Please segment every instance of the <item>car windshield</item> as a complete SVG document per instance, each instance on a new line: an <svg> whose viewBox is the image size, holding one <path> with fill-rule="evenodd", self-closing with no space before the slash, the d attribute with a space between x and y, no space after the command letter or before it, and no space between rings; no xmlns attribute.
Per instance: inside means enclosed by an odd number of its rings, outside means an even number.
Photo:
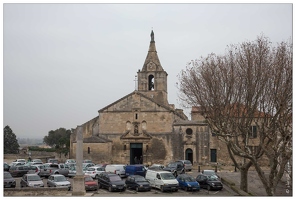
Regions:
<svg viewBox="0 0 296 200"><path fill-rule="evenodd" d="M12 178L11 174L9 173L4 173L4 178Z"/></svg>
<svg viewBox="0 0 296 200"><path fill-rule="evenodd" d="M38 176L28 176L28 181L39 181L42 179Z"/></svg>
<svg viewBox="0 0 296 200"><path fill-rule="evenodd" d="M95 171L95 169L93 168L88 168L87 171Z"/></svg>
<svg viewBox="0 0 296 200"><path fill-rule="evenodd" d="M118 176L110 176L110 181L121 181L122 179Z"/></svg>
<svg viewBox="0 0 296 200"><path fill-rule="evenodd" d="M139 177L135 177L135 180L138 181L146 181L146 179L144 177L140 176Z"/></svg>
<svg viewBox="0 0 296 200"><path fill-rule="evenodd" d="M196 180L192 177L188 176L189 177L184 177L184 180L188 182L194 182Z"/></svg>
<svg viewBox="0 0 296 200"><path fill-rule="evenodd" d="M163 180L170 180L175 179L174 175L171 173L161 173L161 176Z"/></svg>
<svg viewBox="0 0 296 200"><path fill-rule="evenodd" d="M217 181L218 179L216 175L211 175L213 176L208 176L208 180L211 181Z"/></svg>
<svg viewBox="0 0 296 200"><path fill-rule="evenodd" d="M56 182L59 182L66 181L66 178L63 176L57 176L54 178Z"/></svg>
<svg viewBox="0 0 296 200"><path fill-rule="evenodd" d="M168 164L168 167L176 167L177 165L177 163L172 163Z"/></svg>
<svg viewBox="0 0 296 200"><path fill-rule="evenodd" d="M93 180L90 176L86 176L88 177L85 177L85 181L93 181Z"/></svg>

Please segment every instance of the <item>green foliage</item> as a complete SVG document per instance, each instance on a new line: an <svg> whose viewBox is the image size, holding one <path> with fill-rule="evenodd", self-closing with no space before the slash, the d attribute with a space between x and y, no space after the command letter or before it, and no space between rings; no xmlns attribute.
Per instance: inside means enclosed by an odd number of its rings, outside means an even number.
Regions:
<svg viewBox="0 0 296 200"><path fill-rule="evenodd" d="M13 132L11 128L7 125L4 129L4 154L18 154L19 152L19 148L18 139L17 141L16 136Z"/></svg>
<svg viewBox="0 0 296 200"><path fill-rule="evenodd" d="M43 148L36 146L30 146L27 148L31 151L39 151L50 152L54 152L57 150L53 148Z"/></svg>
<svg viewBox="0 0 296 200"><path fill-rule="evenodd" d="M55 149L56 152L60 153L64 153L65 155L69 152L70 144L70 136L72 132L71 130L67 130L64 128L60 128L54 131L53 130L49 131L48 136L45 136L43 140L44 143L50 146Z"/></svg>

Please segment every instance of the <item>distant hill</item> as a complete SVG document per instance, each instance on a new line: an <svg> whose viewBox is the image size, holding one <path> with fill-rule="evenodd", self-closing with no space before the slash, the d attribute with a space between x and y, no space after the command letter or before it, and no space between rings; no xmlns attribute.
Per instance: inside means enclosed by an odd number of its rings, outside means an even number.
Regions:
<svg viewBox="0 0 296 200"><path fill-rule="evenodd" d="M18 142L20 146L36 146L43 145L43 138L35 139L37 138L17 138Z"/></svg>

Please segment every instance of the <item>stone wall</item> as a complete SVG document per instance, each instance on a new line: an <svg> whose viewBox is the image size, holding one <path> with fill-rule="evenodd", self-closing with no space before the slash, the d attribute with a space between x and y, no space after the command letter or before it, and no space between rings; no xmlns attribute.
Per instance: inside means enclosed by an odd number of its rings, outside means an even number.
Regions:
<svg viewBox="0 0 296 200"><path fill-rule="evenodd" d="M65 156L64 154L59 154L54 152L36 151L30 151L31 155L31 159L41 159L45 164L47 161L47 159L51 158L58 159L60 163L61 162L65 162L69 157L69 155ZM23 153L22 151L18 154L4 154L4 160L9 163L17 159L26 159L26 161L29 157L30 156L26 153Z"/></svg>
<svg viewBox="0 0 296 200"><path fill-rule="evenodd" d="M46 187L44 188L4 188L4 192L3 196L5 197L14 196L14 197L19 196L19 197L28 196L34 197L35 196L48 196L46 197L53 196L68 196L72 194L70 193L68 193L68 188L50 188Z"/></svg>

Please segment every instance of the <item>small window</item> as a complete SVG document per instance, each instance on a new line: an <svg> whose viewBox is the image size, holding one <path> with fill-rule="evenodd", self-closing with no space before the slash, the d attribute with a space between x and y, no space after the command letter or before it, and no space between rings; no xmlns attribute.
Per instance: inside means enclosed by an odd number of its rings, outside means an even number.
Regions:
<svg viewBox="0 0 296 200"><path fill-rule="evenodd" d="M249 137L252 138L257 138L257 126L250 126L249 133Z"/></svg>
<svg viewBox="0 0 296 200"><path fill-rule="evenodd" d="M135 119L138 119L138 114L136 112L135 117Z"/></svg>
<svg viewBox="0 0 296 200"><path fill-rule="evenodd" d="M90 147L88 147L88 154L90 154Z"/></svg>
<svg viewBox="0 0 296 200"><path fill-rule="evenodd" d="M187 136L188 135L192 135L193 132L191 128L187 128L186 131Z"/></svg>

